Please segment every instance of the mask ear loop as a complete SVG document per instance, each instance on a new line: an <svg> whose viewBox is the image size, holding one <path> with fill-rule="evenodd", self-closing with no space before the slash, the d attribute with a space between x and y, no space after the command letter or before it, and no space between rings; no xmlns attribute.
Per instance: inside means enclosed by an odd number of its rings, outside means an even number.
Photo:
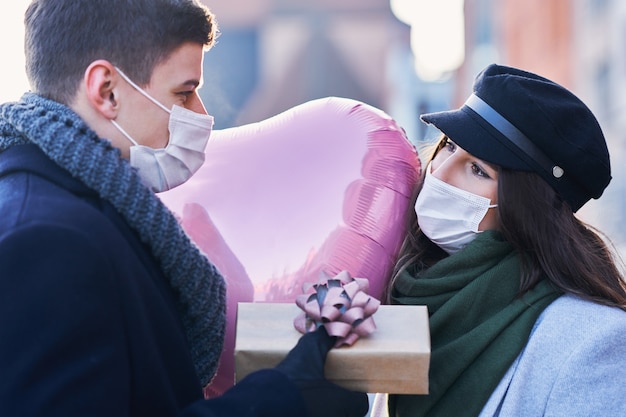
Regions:
<svg viewBox="0 0 626 417"><path fill-rule="evenodd" d="M169 114L171 114L171 110L167 108L162 104L151 96L145 91L135 83L123 72L116 66L115 67L116 69L125 81L129 83L130 85L147 98L155 104L161 108Z"/></svg>
<svg viewBox="0 0 626 417"><path fill-rule="evenodd" d="M110 118L111 123L132 143L136 146L139 146L139 144L122 128L115 120L111 119Z"/></svg>
<svg viewBox="0 0 626 417"><path fill-rule="evenodd" d="M433 161L438 153L439 152L444 149L443 148L442 146L442 148L438 150L430 161L427 166L428 173L431 175L436 171L442 167L449 161L450 157L451 156L449 156L439 164L439 166L433 171L432 167Z"/></svg>
<svg viewBox="0 0 626 417"><path fill-rule="evenodd" d="M151 96L135 83L122 71L115 65L115 68L123 79L136 90L152 102L165 111L169 114L171 114L171 110L167 109L166 107ZM115 120L111 119L111 123L133 144L136 146L140 145L118 124Z"/></svg>

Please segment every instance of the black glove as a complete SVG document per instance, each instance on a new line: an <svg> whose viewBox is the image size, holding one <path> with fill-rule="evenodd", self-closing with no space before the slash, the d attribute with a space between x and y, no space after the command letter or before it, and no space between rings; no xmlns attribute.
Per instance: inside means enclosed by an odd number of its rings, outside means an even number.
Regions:
<svg viewBox="0 0 626 417"><path fill-rule="evenodd" d="M310 417L361 417L366 415L369 409L369 401L366 393L352 391L341 387L325 379L324 374L324 367L327 354L333 346L336 338L329 336L323 326L314 331L302 336L295 347L289 352L285 359L277 365L276 369L285 374L299 389L307 405Z"/></svg>

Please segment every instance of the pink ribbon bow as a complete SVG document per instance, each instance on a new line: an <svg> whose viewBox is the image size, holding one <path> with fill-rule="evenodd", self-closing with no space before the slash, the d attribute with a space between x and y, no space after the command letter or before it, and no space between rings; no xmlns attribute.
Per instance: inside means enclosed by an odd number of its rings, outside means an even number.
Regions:
<svg viewBox="0 0 626 417"><path fill-rule="evenodd" d="M294 326L299 332L304 333L313 331L320 325L324 326L329 335L338 337L335 346L352 345L360 337L370 335L376 328L372 315L377 311L381 301L367 294L370 282L365 278L354 278L345 270L333 277L322 276L317 284L305 284L305 293L296 297L296 303L304 312L294 319ZM315 292L307 294L312 288Z"/></svg>

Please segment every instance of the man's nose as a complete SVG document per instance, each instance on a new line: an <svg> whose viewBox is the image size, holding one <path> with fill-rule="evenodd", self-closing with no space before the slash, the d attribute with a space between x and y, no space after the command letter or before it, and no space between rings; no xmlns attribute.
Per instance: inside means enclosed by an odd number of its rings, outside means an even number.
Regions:
<svg viewBox="0 0 626 417"><path fill-rule="evenodd" d="M191 98L190 102L188 104L187 108L197 113L204 114L208 114L208 113L197 91L189 98Z"/></svg>

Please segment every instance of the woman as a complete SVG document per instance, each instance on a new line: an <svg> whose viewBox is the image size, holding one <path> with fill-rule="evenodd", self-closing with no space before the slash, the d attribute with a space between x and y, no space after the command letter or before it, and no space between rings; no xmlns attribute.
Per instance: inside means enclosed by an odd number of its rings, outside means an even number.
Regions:
<svg viewBox="0 0 626 417"><path fill-rule="evenodd" d="M390 303L428 305L432 347L429 396L388 396L390 416L591 416L626 415L626 285L610 251L598 233L573 215L590 198L599 198L611 179L608 150L601 129L589 109L568 90L540 76L510 67L490 65L477 76L473 93L461 109L422 115L422 120L437 127L444 135L426 169L424 183L418 195L410 235L406 238L389 291Z"/></svg>

